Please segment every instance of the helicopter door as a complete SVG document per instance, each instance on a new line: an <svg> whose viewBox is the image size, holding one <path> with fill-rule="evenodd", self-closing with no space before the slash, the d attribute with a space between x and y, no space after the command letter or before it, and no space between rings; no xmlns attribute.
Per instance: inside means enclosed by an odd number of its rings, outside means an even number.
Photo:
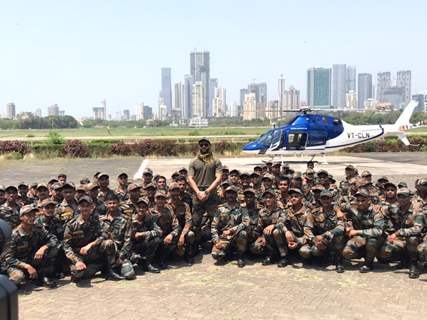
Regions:
<svg viewBox="0 0 427 320"><path fill-rule="evenodd" d="M283 138L282 129L275 129L272 136L272 140L270 146L269 151L274 151L280 149L283 143Z"/></svg>
<svg viewBox="0 0 427 320"><path fill-rule="evenodd" d="M289 131L288 136L287 150L304 150L306 146L308 136L306 132L290 132Z"/></svg>

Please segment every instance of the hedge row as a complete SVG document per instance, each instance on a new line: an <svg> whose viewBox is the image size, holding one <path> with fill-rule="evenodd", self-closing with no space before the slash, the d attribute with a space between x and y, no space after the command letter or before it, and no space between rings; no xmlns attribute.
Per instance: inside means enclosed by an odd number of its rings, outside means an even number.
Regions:
<svg viewBox="0 0 427 320"><path fill-rule="evenodd" d="M95 140L88 142L76 139L74 140L69 140L62 144L34 143L33 144L20 141L8 141L0 142L0 154L4 154L17 153L23 155L31 153L39 157L45 158L60 157L80 158L97 157L106 157L114 155L121 156L177 156L187 154L196 154L198 150L197 144L178 142L174 140L154 140L148 139L133 143L126 143L122 141L109 141ZM224 141L213 142L214 151L219 154L232 153L238 153L241 149L244 143L239 143Z"/></svg>
<svg viewBox="0 0 427 320"><path fill-rule="evenodd" d="M63 157L78 158L119 156L174 156L196 154L198 149L197 145L193 142L179 142L175 140L156 140L147 139L138 142L130 143L126 143L122 141L96 140L86 142L79 140L69 140L64 143L59 144L39 143L30 143L19 141L0 141L0 154L13 154L18 156L32 153L38 157L44 158ZM408 146L403 145L397 137L389 137L358 145L344 150L348 152L389 152L412 151L427 151L427 137L421 136L410 136L409 139L412 145ZM223 155L227 153L238 154L245 142L233 142L224 140L213 143L215 153Z"/></svg>

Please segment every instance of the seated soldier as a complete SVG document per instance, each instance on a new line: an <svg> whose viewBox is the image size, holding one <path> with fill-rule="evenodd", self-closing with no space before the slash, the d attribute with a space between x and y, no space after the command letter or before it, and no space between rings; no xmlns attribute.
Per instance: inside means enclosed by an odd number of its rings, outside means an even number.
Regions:
<svg viewBox="0 0 427 320"><path fill-rule="evenodd" d="M236 186L231 186L226 189L225 195L226 199L226 203L220 205L215 213L211 226L211 230L213 246L212 251L212 257L217 260L217 264L223 263L228 253L235 248L237 251L237 263L239 267L244 267L246 263L244 259L244 254L246 249L247 239L247 235L245 230L245 226L242 222L242 211L239 202L237 201L238 189Z"/></svg>
<svg viewBox="0 0 427 320"><path fill-rule="evenodd" d="M140 196L141 191L141 187L135 183L131 183L127 188L127 193L128 199L120 204L120 208L123 213L126 217L128 219L132 219L133 215L136 214L138 204L137 203Z"/></svg>
<svg viewBox="0 0 427 320"><path fill-rule="evenodd" d="M124 279L112 270L116 256L116 248L113 240L109 239L107 234L102 229L98 217L94 215L94 211L95 207L92 198L88 196L84 196L79 199L78 206L78 215L66 224L64 235L64 249L66 256L71 262L70 270L71 270L72 281L76 282L84 278L89 278L99 271L102 271L106 279L117 280Z"/></svg>
<svg viewBox="0 0 427 320"><path fill-rule="evenodd" d="M58 250L58 239L52 234L34 223L36 214L39 210L33 205L28 205L21 208L20 213L20 218L21 222L13 232L10 241L6 244L5 249L1 257L1 264L13 282L19 286L27 280L37 280L46 286L51 288L57 286L57 280L54 275L54 263Z"/></svg>
<svg viewBox="0 0 427 320"><path fill-rule="evenodd" d="M420 216L414 212L414 204L411 200L411 195L409 189L405 188L402 188L397 191L397 198L398 204L395 211L389 209L387 217L387 221L385 231L387 238L378 253L378 260L385 263L401 260L401 266L405 266L409 262L409 278L419 278L419 272L417 266L417 247L421 241L421 234L422 230L420 221Z"/></svg>
<svg viewBox="0 0 427 320"><path fill-rule="evenodd" d="M262 233L257 232L257 228L259 219L259 212L261 208L257 205L256 196L255 190L251 189L246 189L244 192L245 205L242 208L242 221L245 225L247 234L247 246L250 252L254 254L258 253L255 247L256 240L260 237Z"/></svg>
<svg viewBox="0 0 427 320"><path fill-rule="evenodd" d="M414 223L416 227L424 231L427 227L427 178L417 180L416 187L419 196L414 202L414 211L416 215L416 222ZM427 264L427 235L423 234L424 238L423 238L421 243L418 245L417 250L419 260L425 267Z"/></svg>
<svg viewBox="0 0 427 320"><path fill-rule="evenodd" d="M264 207L259 212L258 223L254 232L255 235L259 235L250 251L256 254L265 254L265 257L262 263L264 265L269 265L273 263L276 256L281 249L278 249L278 245L273 236L274 230L280 216L283 215L283 211L280 207L276 197L276 193L271 188L262 194L262 202L264 203ZM285 262L281 259L278 264Z"/></svg>
<svg viewBox="0 0 427 320"><path fill-rule="evenodd" d="M169 193L170 199L168 204L172 209L178 221L180 230L181 230L178 240L177 246L178 248L178 256L185 256L185 259L189 265L194 264L195 242L195 233L191 230L192 226L192 216L190 207L187 203L182 200L180 196L181 194L179 185L175 182L170 184L169 189Z"/></svg>
<svg viewBox="0 0 427 320"><path fill-rule="evenodd" d="M0 206L4 204L6 201L5 187L2 185L0 185Z"/></svg>
<svg viewBox="0 0 427 320"><path fill-rule="evenodd" d="M118 185L114 192L118 196L119 200L119 202L124 202L128 200L129 199L128 190L128 177L127 173L123 172L119 174L117 179Z"/></svg>
<svg viewBox="0 0 427 320"><path fill-rule="evenodd" d="M312 227L312 222L309 217L311 213L310 209L303 204L303 192L299 189L293 188L289 190L289 199L288 206L283 211L283 212L279 218L273 234L280 253L281 259L279 263L279 267L283 267L287 265L288 261L287 257L288 253L288 249L293 250L299 250L301 256L301 248L313 238Z"/></svg>
<svg viewBox="0 0 427 320"><path fill-rule="evenodd" d="M136 276L131 263L127 260L123 260L119 257L123 256L120 253L123 247L125 239L125 235L128 224L127 217L124 216L119 208L119 199L117 195L113 194L108 194L105 203L106 203L107 211L105 215L100 217L101 227L104 232L108 234L109 239L113 240L116 248L116 254L115 267L121 267L122 271L122 276L129 280L133 280Z"/></svg>
<svg viewBox="0 0 427 320"><path fill-rule="evenodd" d="M18 191L15 186L9 185L11 186L6 186L5 191L5 195L6 201L0 207L0 218L7 222L11 227L13 229L19 225L20 221L20 216L19 212L21 207L18 201Z"/></svg>
<svg viewBox="0 0 427 320"><path fill-rule="evenodd" d="M75 217L78 209L78 205L76 200L75 198L75 194L76 192L74 184L70 182L66 182L62 187L62 192L63 200L60 204L57 213L61 220L65 222L69 221Z"/></svg>
<svg viewBox="0 0 427 320"><path fill-rule="evenodd" d="M157 192L155 196L155 207L151 210L153 217L156 217L156 222L162 231L162 242L157 250L157 254L159 258L159 265L161 269L167 269L168 267L167 261L168 259L176 248L176 245L178 240L178 236L180 232L180 226L178 221L171 207L166 205L167 199L167 195L161 192Z"/></svg>
<svg viewBox="0 0 427 320"><path fill-rule="evenodd" d="M131 222L126 232L126 237L124 246L121 253L123 257L129 259L132 263L140 265L146 271L155 273L159 273L161 271L152 265L152 260L159 245L162 241L162 231L156 222L156 218L151 213L147 199L141 197L138 201L138 206L136 214L132 218Z"/></svg>
<svg viewBox="0 0 427 320"><path fill-rule="evenodd" d="M365 189L361 189L355 194L356 202L356 206L348 205L343 206L342 209L345 213L347 223L346 226L346 232L350 240L348 240L343 250L343 257L349 259L360 258L364 256L365 260L364 265L360 268L360 272L365 273L373 269L373 263L382 240L383 231L385 226L385 222L383 214L380 207L372 205L369 192Z"/></svg>
<svg viewBox="0 0 427 320"><path fill-rule="evenodd" d="M328 252L333 256L336 266L336 272L341 273L345 271L342 262L342 250L345 244L344 238L345 224L342 219L338 218L340 210L333 203L333 193L329 190L323 190L320 195L321 207L314 209L311 213L310 218L312 225L314 238L308 239L308 243L301 247L300 252L301 256L305 259L309 259L312 257L318 257L323 255Z"/></svg>

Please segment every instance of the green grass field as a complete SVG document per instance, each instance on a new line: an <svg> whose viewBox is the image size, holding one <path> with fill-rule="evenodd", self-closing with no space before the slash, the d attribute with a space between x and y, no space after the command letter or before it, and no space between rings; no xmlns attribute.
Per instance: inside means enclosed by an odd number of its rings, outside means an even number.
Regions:
<svg viewBox="0 0 427 320"><path fill-rule="evenodd" d="M220 136L243 135L259 135L267 130L267 127L222 127L200 128L182 128L161 127L157 128L90 128L70 129L44 130L46 129L36 130L27 129L25 130L0 130L0 139L5 140L18 138L22 139L29 138L43 138L48 136L49 132L53 131L57 132L66 138L93 138L105 138L126 137L130 138L159 137L188 136L186 137L199 136Z"/></svg>

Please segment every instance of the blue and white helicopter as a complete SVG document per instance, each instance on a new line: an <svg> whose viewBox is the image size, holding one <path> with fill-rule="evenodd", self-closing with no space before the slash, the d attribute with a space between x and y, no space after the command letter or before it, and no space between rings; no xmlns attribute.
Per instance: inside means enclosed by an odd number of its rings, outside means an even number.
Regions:
<svg viewBox="0 0 427 320"><path fill-rule="evenodd" d="M321 111L318 109L303 108L295 111L301 113L285 124L279 127L270 129L262 135L256 140L247 144L243 148L243 152L251 154L264 154L273 156L300 155L312 155L313 157L318 154L324 155L327 153L367 142L388 135L397 135L405 145L410 145L405 133L407 130L420 126L409 123L411 116L418 104L417 101L412 100L404 109L402 113L394 124L376 125L352 125L340 119L329 115L315 114L309 113L313 111Z"/></svg>

